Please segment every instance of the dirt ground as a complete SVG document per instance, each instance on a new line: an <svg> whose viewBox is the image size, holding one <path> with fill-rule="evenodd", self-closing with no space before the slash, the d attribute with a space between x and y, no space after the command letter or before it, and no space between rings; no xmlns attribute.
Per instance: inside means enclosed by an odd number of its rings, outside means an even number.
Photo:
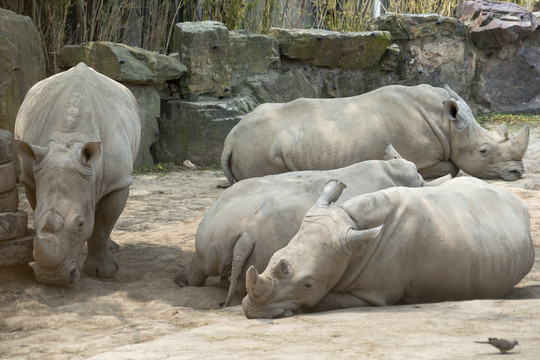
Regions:
<svg viewBox="0 0 540 360"><path fill-rule="evenodd" d="M456 302L375 308L357 308L271 320L247 320L243 314L238 296L230 308L220 309L218 303L225 299L227 290L216 287L216 279L201 288L179 288L173 281L174 274L187 263L194 251L195 232L200 220L222 192L215 186L226 181L220 171L186 170L163 174L157 173L135 175L128 203L111 237L121 246L117 258L121 267L115 279L100 279L82 275L78 282L69 286L59 287L36 284L29 266L0 268L0 359L311 359L498 359L498 351L489 345L474 343L492 337L501 337L518 340L520 344L510 356L521 359L540 359L540 187L540 128L534 128L525 161L526 175L515 182L489 181L495 186L506 189L522 197L528 204L531 216L532 234L536 250L536 265L526 278L503 299ZM22 206L26 211L29 207L25 201Z"/></svg>

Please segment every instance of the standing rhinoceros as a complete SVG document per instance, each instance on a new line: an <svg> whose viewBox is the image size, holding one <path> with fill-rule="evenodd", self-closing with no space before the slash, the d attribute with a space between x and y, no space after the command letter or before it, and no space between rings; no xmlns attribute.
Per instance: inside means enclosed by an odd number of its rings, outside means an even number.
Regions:
<svg viewBox="0 0 540 360"><path fill-rule="evenodd" d="M263 274L259 275L254 267L249 268L246 275L247 296L243 300L243 310L248 318L267 318L289 316L301 309L316 311L358 306L404 304L470 299L497 298L505 294L525 276L533 266L535 255L530 233L529 213L526 204L515 195L495 188L478 179L470 177L457 177L437 187L408 188L395 187L359 196L337 205L328 204L338 199L343 186L336 181L329 182L320 198L306 215L298 232L288 245L274 254Z"/></svg>
<svg viewBox="0 0 540 360"><path fill-rule="evenodd" d="M209 276L224 276L230 277L229 293L225 305L229 304L235 291L245 295L245 270L252 264L262 272L275 251L285 246L298 230L303 217L317 198L321 190L328 181L334 178L347 182L349 186L342 196L343 201L361 194L395 186L424 186L424 179L418 174L414 164L401 158L386 161L380 160L367 161L337 170L293 172L244 180L227 189L203 218L197 230L195 243L196 249L188 267L182 270L175 279L176 283L181 286L202 286ZM387 146L387 157L400 157L391 146Z"/></svg>
<svg viewBox="0 0 540 360"><path fill-rule="evenodd" d="M357 162L384 157L380 144L391 143L404 158L415 163L420 174L425 178L439 177L450 173L454 175L461 169L473 176L484 178L501 178L505 180L514 180L520 178L524 171L522 160L528 146L529 130L526 124L520 135L510 141L504 124L495 131L487 131L476 122L468 105L450 88L437 88L427 85L408 87L393 84L359 96L333 99L299 99L283 104L263 104L247 115L234 127L226 138L221 160L223 170L230 183L247 178L300 170L321 170L343 167Z"/></svg>
<svg viewBox="0 0 540 360"><path fill-rule="evenodd" d="M140 135L140 121L135 98L127 88L81 63L76 67L43 80L32 87L26 96L17 116L15 128L16 148L22 160L20 181L24 184L29 202L34 211L34 222L35 228L33 269L37 280L42 283L63 284L75 281L79 276L79 260L84 244L88 241L88 254L84 265L86 273L103 277L113 277L118 269L116 261L108 246L110 234L124 207L132 180L132 165L138 150Z"/></svg>

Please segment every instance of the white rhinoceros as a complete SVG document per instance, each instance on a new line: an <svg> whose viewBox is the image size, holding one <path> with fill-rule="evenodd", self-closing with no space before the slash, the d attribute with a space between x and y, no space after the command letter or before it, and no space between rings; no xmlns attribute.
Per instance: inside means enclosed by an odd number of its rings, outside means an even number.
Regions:
<svg viewBox="0 0 540 360"><path fill-rule="evenodd" d="M230 183L247 178L300 170L322 170L342 167L365 160L382 159L383 153L380 144L391 144L406 159L415 163L420 174L425 178L439 177L450 173L456 175L460 168L471 175L482 178L501 178L505 180L514 180L520 178L524 171L522 160L528 146L529 130L527 124L519 135L510 140L505 126L500 127L495 131L487 131L478 124L466 102L449 88L437 88L427 85L409 87L398 85L381 87L374 91L354 97L330 99L299 99L283 104L263 104L247 115L234 127L226 138L221 160L222 168Z"/></svg>
<svg viewBox="0 0 540 360"><path fill-rule="evenodd" d="M245 270L253 264L260 271L264 270L273 253L286 245L299 229L303 217L317 199L321 190L328 181L334 178L349 184L341 200L346 200L358 195L394 186L424 186L424 180L417 172L415 165L411 162L399 158L386 161L380 160L367 161L336 170L293 172L244 180L227 189L205 215L197 229L195 243L196 251L187 267L176 276L175 281L179 286L202 286L209 276L230 277L229 293L225 305L229 304L235 291L245 295ZM393 148L388 146L387 151L388 157L397 157Z"/></svg>
<svg viewBox="0 0 540 360"><path fill-rule="evenodd" d="M24 184L29 202L34 212L35 237L33 254L34 260L33 269L37 280L42 283L63 284L79 279L79 260L84 244L88 241L88 254L84 265L86 273L103 277L113 277L119 268L109 248L109 236L124 207L132 180L132 166L139 147L141 127L136 101L131 92L124 86L80 63L76 67L43 80L32 87L27 94L17 116L15 127L16 148L22 159L20 180Z"/></svg>
<svg viewBox="0 0 540 360"><path fill-rule="evenodd" d="M299 231L287 245L272 256L263 274L259 275L254 267L249 268L246 275L247 296L243 300L243 310L248 318L268 318L288 316L299 310L318 311L359 306L404 304L502 297L532 269L535 257L530 231L530 220L526 204L515 195L495 188L481 180L470 177L457 177L437 187L408 188L395 187L359 196L337 205L328 204L338 199L343 186L336 181L329 182L320 198L305 216Z"/></svg>

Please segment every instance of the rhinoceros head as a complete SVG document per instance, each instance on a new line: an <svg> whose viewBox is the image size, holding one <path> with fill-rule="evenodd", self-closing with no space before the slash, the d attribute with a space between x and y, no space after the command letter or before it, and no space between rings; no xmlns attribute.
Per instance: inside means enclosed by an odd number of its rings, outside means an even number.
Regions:
<svg viewBox="0 0 540 360"><path fill-rule="evenodd" d="M505 125L502 125L494 131L489 131L481 127L476 121L469 106L454 92L450 88L446 88L452 100L443 102L445 116L451 123L450 138L451 150L450 159L461 169L473 176L486 179L501 178L508 181L519 179L524 174L524 168L522 160L528 147L529 135L529 128L526 124L520 134L510 139Z"/></svg>
<svg viewBox="0 0 540 360"><path fill-rule="evenodd" d="M36 186L35 195L29 194L29 200L34 210L34 224L36 232L34 239L34 248L33 252L34 260L33 268L37 281L49 284L65 284L77 280L79 276L79 257L82 251L84 244L91 234L94 226L95 194L94 162L101 156L100 142L59 144L55 142L50 142L44 147L29 144L20 140L16 142L18 154L25 160L33 164L34 177Z"/></svg>
<svg viewBox="0 0 540 360"><path fill-rule="evenodd" d="M348 266L348 260L357 244L372 239L379 235L382 227L366 230L356 230L355 224L344 210L335 206L330 206L330 202L337 200L345 186L334 180L327 184L320 198L306 215L298 232L285 248L280 249L272 256L265 270L260 276L252 265L248 270L246 276L246 286L247 294L242 303L243 310L248 318L273 318L290 316L300 309L314 306L330 291L339 280Z"/></svg>

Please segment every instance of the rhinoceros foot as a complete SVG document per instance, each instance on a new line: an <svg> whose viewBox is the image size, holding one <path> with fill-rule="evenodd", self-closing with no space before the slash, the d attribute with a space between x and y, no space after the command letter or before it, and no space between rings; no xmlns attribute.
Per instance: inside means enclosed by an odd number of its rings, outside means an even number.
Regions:
<svg viewBox="0 0 540 360"><path fill-rule="evenodd" d="M189 284L188 275L189 269L190 268L186 267L184 268L175 274L174 281L178 286L183 287L188 286Z"/></svg>
<svg viewBox="0 0 540 360"><path fill-rule="evenodd" d="M109 238L108 242L108 246L110 250L113 254L118 253L120 248L119 244L114 241L113 240Z"/></svg>
<svg viewBox="0 0 540 360"><path fill-rule="evenodd" d="M112 278L117 274L118 270L118 264L115 258L110 251L104 252L98 256L88 256L84 263L84 269L86 274L91 276L95 276L105 278Z"/></svg>

